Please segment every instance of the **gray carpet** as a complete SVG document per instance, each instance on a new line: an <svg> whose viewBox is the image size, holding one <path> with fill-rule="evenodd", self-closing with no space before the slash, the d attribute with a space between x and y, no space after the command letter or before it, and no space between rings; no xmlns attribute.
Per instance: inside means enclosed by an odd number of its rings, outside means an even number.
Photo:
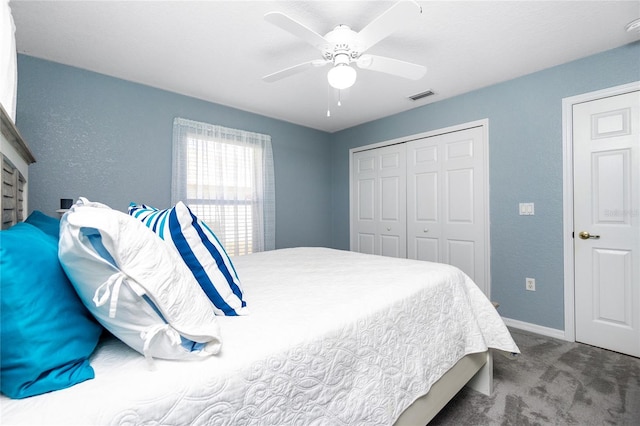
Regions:
<svg viewBox="0 0 640 426"><path fill-rule="evenodd" d="M608 425L640 425L640 359L579 343L572 343L510 328L513 337L522 353L515 361L495 353L494 360L494 394L488 397L465 387L433 420L429 426L446 425Z"/></svg>

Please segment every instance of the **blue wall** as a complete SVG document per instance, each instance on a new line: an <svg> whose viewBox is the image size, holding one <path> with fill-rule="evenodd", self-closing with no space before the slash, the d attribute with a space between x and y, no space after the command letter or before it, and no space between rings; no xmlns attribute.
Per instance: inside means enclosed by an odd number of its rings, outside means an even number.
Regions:
<svg viewBox="0 0 640 426"><path fill-rule="evenodd" d="M348 152L351 148L486 118L489 119L492 298L499 302L502 316L556 329L564 329L562 203L562 98L640 80L640 42L593 56L335 133L329 134L191 98L22 55L19 59L17 123L38 161L30 169L30 207L52 214L61 198L82 195L124 210L131 199L162 207L170 203L170 184L172 119L178 116L272 135L276 176L277 248L310 245L349 249L349 197ZM535 216L518 216L518 202L535 202ZM537 292L525 292L524 277L535 277Z"/></svg>
<svg viewBox="0 0 640 426"><path fill-rule="evenodd" d="M332 152L332 213L333 247L349 248L349 191L348 152L350 148L424 132L485 118L489 118L490 198L492 299L501 303L500 314L506 317L556 329L564 329L563 232L562 98L640 80L640 43L636 43L539 72L342 131L333 135ZM535 202L535 216L519 216L518 202ZM526 292L525 277L536 278L536 292Z"/></svg>
<svg viewBox="0 0 640 426"><path fill-rule="evenodd" d="M117 210L126 210L130 201L141 202L161 208L170 207L172 124L175 116L271 135L274 156L276 191L276 247L309 246L330 246L330 167L329 134L284 122L79 69L19 54L18 61L19 80L16 122L38 161L30 167L29 207L53 215L59 206L59 199L83 196L106 204Z"/></svg>

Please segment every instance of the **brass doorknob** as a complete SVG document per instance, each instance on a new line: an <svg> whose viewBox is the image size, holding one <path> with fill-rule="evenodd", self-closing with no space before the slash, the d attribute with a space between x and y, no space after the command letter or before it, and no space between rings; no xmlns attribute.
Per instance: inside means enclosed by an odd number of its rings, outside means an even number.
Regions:
<svg viewBox="0 0 640 426"><path fill-rule="evenodd" d="M592 235L588 232L587 231L583 231L579 233L579 237L582 239L599 239L600 237L600 235Z"/></svg>

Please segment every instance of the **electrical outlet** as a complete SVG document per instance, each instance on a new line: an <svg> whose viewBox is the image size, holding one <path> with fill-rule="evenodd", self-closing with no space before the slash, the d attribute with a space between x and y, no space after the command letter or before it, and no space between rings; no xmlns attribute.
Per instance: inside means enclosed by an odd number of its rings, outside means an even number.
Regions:
<svg viewBox="0 0 640 426"><path fill-rule="evenodd" d="M535 284L535 279L533 278L525 278L525 286L526 290L531 291L536 291Z"/></svg>

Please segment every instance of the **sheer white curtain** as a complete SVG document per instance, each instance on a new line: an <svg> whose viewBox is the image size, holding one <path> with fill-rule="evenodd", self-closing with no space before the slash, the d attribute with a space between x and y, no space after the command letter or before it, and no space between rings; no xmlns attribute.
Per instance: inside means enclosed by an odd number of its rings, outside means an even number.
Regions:
<svg viewBox="0 0 640 426"><path fill-rule="evenodd" d="M16 113L17 72L17 57L15 35L15 27L8 0L0 0L0 101L6 112L12 119L15 123Z"/></svg>
<svg viewBox="0 0 640 426"><path fill-rule="evenodd" d="M206 222L218 237L230 256L275 249L275 197L273 159L270 136L179 118L174 118L172 202L184 201L199 218Z"/></svg>

